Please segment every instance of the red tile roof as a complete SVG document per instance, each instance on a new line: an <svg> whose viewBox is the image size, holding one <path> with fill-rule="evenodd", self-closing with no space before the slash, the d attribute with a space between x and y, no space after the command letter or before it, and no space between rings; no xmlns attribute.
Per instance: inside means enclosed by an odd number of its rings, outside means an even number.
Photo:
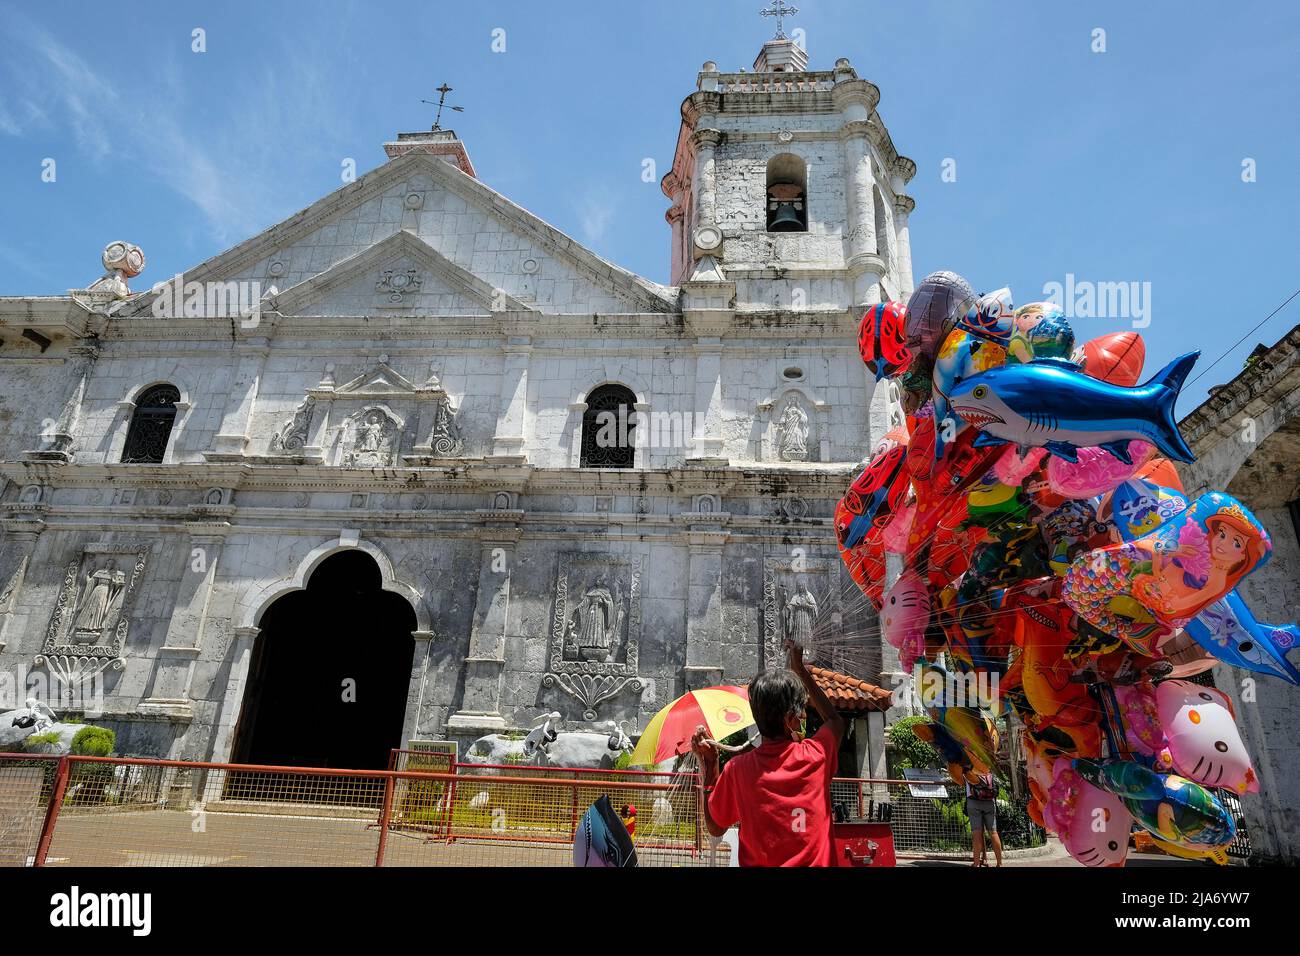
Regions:
<svg viewBox="0 0 1300 956"><path fill-rule="evenodd" d="M885 689L849 675L810 665L809 670L818 686L827 696L838 711L853 714L887 710L891 705L891 692Z"/></svg>

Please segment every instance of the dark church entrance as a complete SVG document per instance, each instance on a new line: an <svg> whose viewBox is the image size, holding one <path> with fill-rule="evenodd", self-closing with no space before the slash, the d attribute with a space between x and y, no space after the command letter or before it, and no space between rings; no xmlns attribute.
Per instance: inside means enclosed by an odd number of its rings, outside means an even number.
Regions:
<svg viewBox="0 0 1300 956"><path fill-rule="evenodd" d="M381 589L382 576L373 558L360 550L350 550L331 555L312 572L305 589L281 596L263 613L248 676L232 759L236 763L378 770L387 767L390 749L400 746L414 650L415 615L407 600Z"/></svg>

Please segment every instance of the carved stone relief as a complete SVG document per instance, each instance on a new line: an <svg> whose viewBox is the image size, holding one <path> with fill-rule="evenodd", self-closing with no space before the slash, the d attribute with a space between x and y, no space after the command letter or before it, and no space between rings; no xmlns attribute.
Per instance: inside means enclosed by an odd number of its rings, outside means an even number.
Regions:
<svg viewBox="0 0 1300 956"><path fill-rule="evenodd" d="M413 266L405 268L383 269L375 285L375 289L381 298L381 307L396 308L408 307L413 304L413 298L421 290L423 279L418 269Z"/></svg>
<svg viewBox="0 0 1300 956"><path fill-rule="evenodd" d="M403 423L383 406L371 405L353 413L343 423L340 464L350 467L383 467L393 465L399 448Z"/></svg>
<svg viewBox="0 0 1300 956"><path fill-rule="evenodd" d="M79 557L68 564L37 663L46 665L54 676L69 685L76 685L111 666L119 670L124 666L122 652L128 631L132 606L151 551L150 544L87 545Z"/></svg>
<svg viewBox="0 0 1300 956"><path fill-rule="evenodd" d="M817 646L838 638L833 625L842 618L839 565L830 559L802 556L789 559L768 555L764 561L763 596L764 639L764 667L781 666L785 639L793 639L804 647L810 661L820 656Z"/></svg>
<svg viewBox="0 0 1300 956"><path fill-rule="evenodd" d="M272 450L290 453L302 450L307 444L317 399L308 395L295 411L292 417L285 422L272 438L271 445Z"/></svg>
<svg viewBox="0 0 1300 956"><path fill-rule="evenodd" d="M444 458L459 457L463 452L464 444L460 431L455 419L456 409L448 395L444 392L440 400L435 403L432 426L428 442L435 457Z"/></svg>
<svg viewBox="0 0 1300 956"><path fill-rule="evenodd" d="M585 719L596 719L598 706L628 688L639 692L645 685L638 672L639 643L642 629L640 597L642 558L583 553L562 553L559 560L551 630L549 671L543 678L543 687L557 687L574 697L583 705Z"/></svg>

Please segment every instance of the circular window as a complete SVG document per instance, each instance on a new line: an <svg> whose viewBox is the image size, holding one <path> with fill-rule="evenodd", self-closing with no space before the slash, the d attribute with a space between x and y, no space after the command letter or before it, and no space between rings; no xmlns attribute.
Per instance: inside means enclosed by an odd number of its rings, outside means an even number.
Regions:
<svg viewBox="0 0 1300 956"><path fill-rule="evenodd" d="M791 366L784 369L782 373L783 377L787 380L798 380L802 379L804 374L802 368L795 366Z"/></svg>

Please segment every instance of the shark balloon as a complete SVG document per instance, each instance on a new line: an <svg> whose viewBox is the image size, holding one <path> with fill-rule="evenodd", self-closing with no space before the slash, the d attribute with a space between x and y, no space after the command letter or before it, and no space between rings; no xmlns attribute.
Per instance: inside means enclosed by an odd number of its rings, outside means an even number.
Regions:
<svg viewBox="0 0 1300 956"><path fill-rule="evenodd" d="M1177 430L1173 410L1180 388L1200 352L1191 352L1173 361L1144 385L1133 388L1112 385L1086 375L1069 361L1049 359L992 369L961 382L952 390L950 401L953 413L983 433L977 441L981 446L1011 443L1025 449L1038 446L1067 461L1077 461L1079 447L1102 447L1123 463L1132 463L1128 442L1141 439L1156 445L1166 457L1190 463L1194 457Z"/></svg>

